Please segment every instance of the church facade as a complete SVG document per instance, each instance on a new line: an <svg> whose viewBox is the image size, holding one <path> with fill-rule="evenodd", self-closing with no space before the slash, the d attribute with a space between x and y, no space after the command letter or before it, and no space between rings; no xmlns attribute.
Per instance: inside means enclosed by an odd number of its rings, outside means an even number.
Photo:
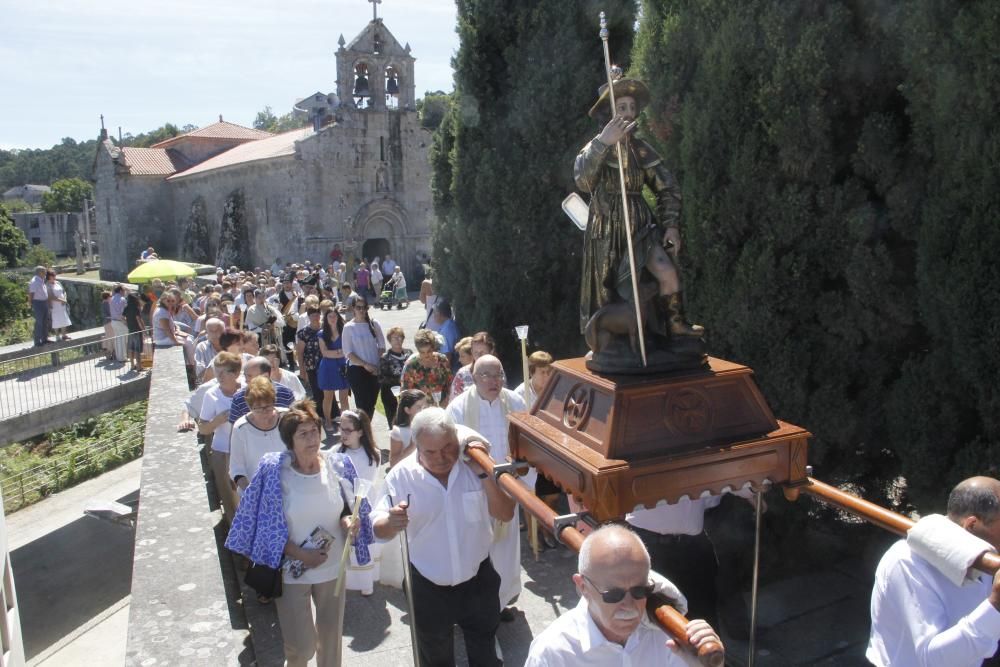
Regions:
<svg viewBox="0 0 1000 667"><path fill-rule="evenodd" d="M265 267L274 262L328 261L332 246L339 243L346 257L370 258L391 254L409 276L415 276L430 253L430 230L433 214L428 155L432 133L420 126L416 110L414 64L409 45L401 46L380 19L375 19L348 45L341 36L337 53L337 95L316 93L296 105L314 121L310 127L274 134L222 121L159 143L150 148L117 147L103 131L94 164L95 198L98 228L102 239L102 279L123 280L144 248L152 245L160 256L223 266Z"/></svg>

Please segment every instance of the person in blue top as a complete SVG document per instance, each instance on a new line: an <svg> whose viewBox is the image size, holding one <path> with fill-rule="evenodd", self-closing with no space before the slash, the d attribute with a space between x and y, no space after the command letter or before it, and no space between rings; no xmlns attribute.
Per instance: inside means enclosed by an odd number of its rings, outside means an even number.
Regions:
<svg viewBox="0 0 1000 667"><path fill-rule="evenodd" d="M345 324L344 320L336 309L331 308L325 314L319 342L321 358L317 374L318 386L323 392L323 409L322 413L325 418L325 429L332 432L335 428L334 418L340 416L341 408L347 409L349 384L346 377L346 359L342 350L343 341L341 337ZM336 391L340 402L334 396Z"/></svg>
<svg viewBox="0 0 1000 667"><path fill-rule="evenodd" d="M432 318L435 326L429 328L440 334L444 339L444 343L438 351L448 356L453 374L458 369L458 361L455 347L460 338L459 330L452 316L452 310L450 304L446 301L439 300L435 305Z"/></svg>

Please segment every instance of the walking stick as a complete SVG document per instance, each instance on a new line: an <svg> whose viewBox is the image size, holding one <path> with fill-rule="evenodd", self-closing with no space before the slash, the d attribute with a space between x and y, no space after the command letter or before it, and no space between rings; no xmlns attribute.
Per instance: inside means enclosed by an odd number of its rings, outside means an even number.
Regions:
<svg viewBox="0 0 1000 667"><path fill-rule="evenodd" d="M407 600L408 609L410 614L410 629L413 658L414 667L419 667L420 664L415 623L415 613L412 584L410 569L410 561L408 545L408 538L406 529L404 528L401 535L400 544L403 561L403 570L404 588ZM407 510L410 503L410 495L408 494L404 505L401 501L400 506ZM396 505L391 496L389 496L390 505Z"/></svg>
<svg viewBox="0 0 1000 667"><path fill-rule="evenodd" d="M620 141L615 144L621 188L622 206L628 251L631 282L639 335L640 352L643 367L647 366L647 358L640 302L633 244L631 224L624 168L624 155ZM612 75L608 41L609 33L605 14L602 10L600 14L600 37L602 41L611 113L612 119L615 114L615 108L614 79Z"/></svg>
<svg viewBox="0 0 1000 667"><path fill-rule="evenodd" d="M534 397L529 378L529 369L526 345L529 327L528 325L520 325L515 327L516 333L520 341L522 358L522 367L526 407L530 410L534 401ZM538 522L535 516L528 512L525 512L528 525L529 542L535 561L539 561L540 547L538 533Z"/></svg>

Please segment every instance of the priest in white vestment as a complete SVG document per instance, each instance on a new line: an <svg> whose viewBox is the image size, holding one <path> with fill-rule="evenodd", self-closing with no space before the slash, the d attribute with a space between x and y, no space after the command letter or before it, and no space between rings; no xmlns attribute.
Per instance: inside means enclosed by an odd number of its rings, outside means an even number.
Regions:
<svg viewBox="0 0 1000 667"><path fill-rule="evenodd" d="M491 446L490 454L496 463L507 463L509 452L507 415L513 412L525 412L526 408L524 401L517 395L504 387L506 378L500 360L492 355L484 355L477 360L473 367L474 386L457 397L448 405L447 411L455 422L473 429L487 438ZM501 578L499 598L503 620L513 620L513 612L505 609L517 596L521 589L520 542L518 514L516 511L513 519L510 523L494 521L493 543L490 552L491 561ZM533 490L537 473L533 470L520 481Z"/></svg>

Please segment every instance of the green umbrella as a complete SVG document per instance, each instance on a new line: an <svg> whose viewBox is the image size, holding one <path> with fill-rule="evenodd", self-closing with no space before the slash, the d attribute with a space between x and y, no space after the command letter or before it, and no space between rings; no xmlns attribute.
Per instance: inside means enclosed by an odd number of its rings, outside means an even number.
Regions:
<svg viewBox="0 0 1000 667"><path fill-rule="evenodd" d="M143 263L126 276L129 282L135 284L150 282L155 279L168 279L180 277L192 277L196 275L196 271L190 266L178 261L163 259L158 259Z"/></svg>

